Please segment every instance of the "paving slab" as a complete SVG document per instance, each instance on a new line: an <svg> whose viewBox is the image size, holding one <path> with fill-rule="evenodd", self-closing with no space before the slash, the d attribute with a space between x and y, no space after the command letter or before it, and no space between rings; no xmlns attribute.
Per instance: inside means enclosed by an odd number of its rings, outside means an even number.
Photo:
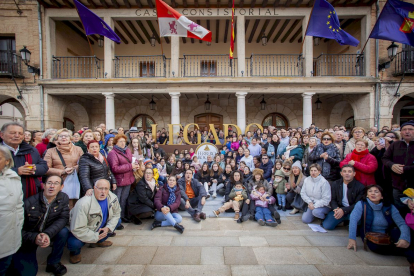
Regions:
<svg viewBox="0 0 414 276"><path fill-rule="evenodd" d="M348 245L348 241L349 241L348 237L340 236L334 236L326 235L329 233L324 233L326 234L322 236L305 236L306 239L310 242L312 246L331 246L338 247L342 246L345 247Z"/></svg>
<svg viewBox="0 0 414 276"><path fill-rule="evenodd" d="M174 237L174 238L171 244L173 246L201 246L199 247L208 246L240 246L240 242L237 236L231 237L213 237L215 236L207 237L191 237L182 236L178 237Z"/></svg>
<svg viewBox="0 0 414 276"><path fill-rule="evenodd" d="M227 265L254 265L258 264L258 262L254 253L252 247L224 247L224 251L225 263Z"/></svg>
<svg viewBox="0 0 414 276"><path fill-rule="evenodd" d="M128 235L118 236L118 235L116 236L111 238L110 240L113 244L113 246L128 246L128 244L132 241L133 237Z"/></svg>
<svg viewBox="0 0 414 276"><path fill-rule="evenodd" d="M202 247L201 250L201 264L204 265L220 265L224 264L224 251L223 247Z"/></svg>
<svg viewBox="0 0 414 276"><path fill-rule="evenodd" d="M266 238L258 236L241 236L239 238L241 246L269 246L268 242L267 242Z"/></svg>
<svg viewBox="0 0 414 276"><path fill-rule="evenodd" d="M93 272L96 267L96 265L92 264L83 264L79 263L77 264L65 264L66 267L68 272L64 275L69 276L88 275L92 272ZM39 268L37 276L49 276L52 274L50 273L45 272L46 266L47 265L40 265Z"/></svg>
<svg viewBox="0 0 414 276"><path fill-rule="evenodd" d="M267 276L268 274L264 266L262 265L232 265L231 267L231 271L232 275L243 276L252 276L250 275L259 276Z"/></svg>
<svg viewBox="0 0 414 276"><path fill-rule="evenodd" d="M355 265L315 265L322 275L348 276L364 275L365 276L385 276L396 275L401 276L410 275L408 266L404 266L400 267L396 266L377 266Z"/></svg>
<svg viewBox="0 0 414 276"><path fill-rule="evenodd" d="M201 247L186 247L164 246L159 246L152 260L151 264L156 265L199 265L201 261Z"/></svg>
<svg viewBox="0 0 414 276"><path fill-rule="evenodd" d="M391 256L376 254L372 252L363 250L358 248L357 252L355 252L356 255L369 265L388 266L408 266L409 264L407 260L404 256Z"/></svg>
<svg viewBox="0 0 414 276"><path fill-rule="evenodd" d="M267 243L271 246L282 247L287 247L306 246L312 246L306 238L302 236L279 236L275 235L273 236L266 236Z"/></svg>
<svg viewBox="0 0 414 276"><path fill-rule="evenodd" d="M169 276L186 276L203 275L226 276L230 276L231 274L230 266L222 265L162 265L147 265L142 275L143 276L158 276L162 275Z"/></svg>
<svg viewBox="0 0 414 276"><path fill-rule="evenodd" d="M98 275L113 276L123 275L121 276L140 276L143 272L146 266L142 265L121 265L123 266L117 265L97 265L88 275L94 276Z"/></svg>
<svg viewBox="0 0 414 276"><path fill-rule="evenodd" d="M332 264L328 257L323 254L318 248L312 247L296 247L297 249L309 264Z"/></svg>
<svg viewBox="0 0 414 276"><path fill-rule="evenodd" d="M265 265L265 268L268 274L268 275L289 276L320 276L322 275L314 265Z"/></svg>
<svg viewBox="0 0 414 276"><path fill-rule="evenodd" d="M136 247L127 247L127 248L123 256L119 259L118 264L137 265L145 265L150 264L156 252L158 247L138 246L134 246Z"/></svg>
<svg viewBox="0 0 414 276"><path fill-rule="evenodd" d="M173 238L174 237L168 236L153 236L150 235L146 236L135 236L129 244L129 246L166 246L170 245ZM157 229L154 229L154 231L150 232L151 234Z"/></svg>
<svg viewBox="0 0 414 276"><path fill-rule="evenodd" d="M127 247L110 247L106 249L104 253L99 256L94 262L94 264L113 264L117 263L119 259L123 256L126 251Z"/></svg>
<svg viewBox="0 0 414 276"><path fill-rule="evenodd" d="M319 247L319 248L322 252L326 256L335 264L340 265L352 265L365 264L365 263L362 259L357 256L353 250L350 250L345 247Z"/></svg>
<svg viewBox="0 0 414 276"><path fill-rule="evenodd" d="M257 259L259 264L307 264L306 260L296 248L280 247L281 248L275 247L254 247L253 250Z"/></svg>

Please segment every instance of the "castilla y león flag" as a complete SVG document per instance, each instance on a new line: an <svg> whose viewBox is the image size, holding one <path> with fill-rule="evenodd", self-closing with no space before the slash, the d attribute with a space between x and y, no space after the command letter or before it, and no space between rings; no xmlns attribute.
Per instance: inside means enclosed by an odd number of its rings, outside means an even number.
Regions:
<svg viewBox="0 0 414 276"><path fill-rule="evenodd" d="M161 0L156 0L156 4L158 21L160 30L160 37L171 36L176 36L193 38L197 39L211 42L212 38L212 33L208 30L194 22L190 20L186 17L182 15L172 8L167 4Z"/></svg>

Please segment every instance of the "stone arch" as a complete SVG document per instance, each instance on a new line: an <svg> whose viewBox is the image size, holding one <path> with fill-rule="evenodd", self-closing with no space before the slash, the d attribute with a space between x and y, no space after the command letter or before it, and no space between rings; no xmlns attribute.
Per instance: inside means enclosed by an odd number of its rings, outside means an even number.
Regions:
<svg viewBox="0 0 414 276"><path fill-rule="evenodd" d="M403 107L407 104L413 101L409 100L405 100L403 101L397 101L396 105L395 103L393 110L392 111L393 118L392 116L392 123L395 124L395 123L400 124L400 114Z"/></svg>
<svg viewBox="0 0 414 276"><path fill-rule="evenodd" d="M195 116L199 114L205 113L215 113L219 114L223 116L223 123L226 124L235 123L237 122L232 122L226 110L219 106L211 104L210 111L206 112L204 105L201 105L195 108L191 111L190 111L189 115L184 117L186 121L182 120L181 123L183 126L190 123L193 123L194 119Z"/></svg>
<svg viewBox="0 0 414 276"><path fill-rule="evenodd" d="M17 109L20 113L22 116L23 124L26 128L26 118L29 114L28 108L23 99L20 99L20 100L10 96L6 95L0 95L0 106L7 103L11 105Z"/></svg>
<svg viewBox="0 0 414 276"><path fill-rule="evenodd" d="M73 102L68 104L67 104L63 110L62 109L62 114L61 118L67 118L73 121L75 126L75 130L79 130L80 129L85 125L89 126L90 124L89 116L87 111L84 107L84 106L78 103Z"/></svg>
<svg viewBox="0 0 414 276"><path fill-rule="evenodd" d="M265 110L259 110L255 116L248 116L247 120L247 124L254 123L256 123L261 124L263 120L268 114L273 113L279 113L285 117L288 121L288 125L294 127L295 127L299 126L302 121L303 120L299 120L296 114L293 110L288 107L281 104L267 104ZM248 118L250 118L255 118L252 120Z"/></svg>
<svg viewBox="0 0 414 276"><path fill-rule="evenodd" d="M393 114L393 109L394 111L395 106L399 101L402 97L407 96L410 94L413 94L412 97L414 97L414 93L413 88L409 87L405 88L400 88L399 92L400 96L399 97L393 96L389 101L389 109L391 114Z"/></svg>
<svg viewBox="0 0 414 276"><path fill-rule="evenodd" d="M336 103L332 108L329 119L329 126L340 125L344 125L346 120L349 118L353 116L357 116L354 114L354 109L352 106L348 101L343 100L341 101Z"/></svg>
<svg viewBox="0 0 414 276"><path fill-rule="evenodd" d="M150 110L150 106L143 106L139 105L141 106L136 106L125 113L122 119L116 119L116 126L121 126L125 128L129 128L130 126L131 121L136 115L141 114L146 114L153 118L158 127L167 127L167 126L170 122L165 118L164 118L160 115L158 111Z"/></svg>

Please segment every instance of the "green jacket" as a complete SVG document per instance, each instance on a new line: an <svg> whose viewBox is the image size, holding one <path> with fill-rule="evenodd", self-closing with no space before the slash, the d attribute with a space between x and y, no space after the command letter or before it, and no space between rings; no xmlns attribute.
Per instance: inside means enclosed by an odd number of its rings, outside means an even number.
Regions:
<svg viewBox="0 0 414 276"><path fill-rule="evenodd" d="M238 200L239 206L241 206L244 200L248 199L248 196L245 188L243 186L243 190L241 196L242 194L243 200L239 201ZM237 196L236 193L235 188L233 188L230 193L229 195L229 199L232 200Z"/></svg>
<svg viewBox="0 0 414 276"><path fill-rule="evenodd" d="M284 179L283 179L279 182L274 181L273 184L274 187L277 194L286 194L285 190L287 181ZM277 187L275 186L278 185Z"/></svg>

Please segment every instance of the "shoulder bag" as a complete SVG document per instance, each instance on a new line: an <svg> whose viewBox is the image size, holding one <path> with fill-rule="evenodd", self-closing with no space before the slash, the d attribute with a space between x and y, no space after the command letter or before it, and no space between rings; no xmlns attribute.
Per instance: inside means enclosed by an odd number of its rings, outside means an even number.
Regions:
<svg viewBox="0 0 414 276"><path fill-rule="evenodd" d="M364 235L365 233L364 242L364 250L368 251L367 241L369 241L375 244L380 245L390 245L391 243L391 239L389 235L385 233L371 232L366 232L365 225L366 227L366 205L364 202Z"/></svg>

